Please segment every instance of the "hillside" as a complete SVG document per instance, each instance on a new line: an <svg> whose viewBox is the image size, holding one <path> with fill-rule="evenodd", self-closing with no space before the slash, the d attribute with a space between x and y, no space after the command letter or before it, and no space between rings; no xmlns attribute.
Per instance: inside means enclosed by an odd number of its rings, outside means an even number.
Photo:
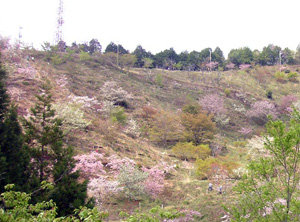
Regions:
<svg viewBox="0 0 300 222"><path fill-rule="evenodd" d="M257 66L243 70L211 71L178 71L158 69L147 69L127 67L120 68L108 61L101 55L94 55L87 59L80 58L76 53L60 64L47 60L47 52L26 49L16 52L17 62L5 54L2 59L8 72L7 89L12 99L18 106L18 111L21 116L29 115L29 109L35 104L35 95L40 93L41 85L47 82L51 85L55 108L63 110L58 114L63 115L64 108L69 106L74 110L66 114L66 118L71 113L79 113L78 115L70 116L70 121L66 121L67 129L66 142L74 147L77 155L84 154L94 151L101 153L104 157L103 161L104 165L109 161L109 157L113 155L134 160L138 166L150 168L161 163L166 163L174 168L166 175L164 182L165 186L163 191L155 198L138 198L134 200L121 199L113 195L101 201L99 208L110 213L110 221L116 221L120 211L131 213L136 209L145 211L156 205L162 205L167 208L186 209L198 211L202 214L201 221L220 221L220 217L227 213L222 209L222 204L226 204L234 199L234 194L231 189L239 175L234 170L241 168L252 158L249 154L249 140L261 135L265 130L264 124L254 118L250 118L247 112L257 101L267 101L274 106L279 117L284 120L289 116L285 110L288 105L284 105L287 97L292 95L299 98L300 94L298 76L291 80L287 78L280 78L274 74L279 70L279 66ZM210 95L217 96L224 105L224 109L218 121L214 118L217 128L214 138L209 145L214 157L222 162L222 166L215 175L211 174L202 179L199 174L195 158L177 158L171 148L178 142L182 141L183 129L179 125L176 134L163 141L158 140L151 122L158 122L158 117L147 122L147 116L153 110L174 119L179 123L182 108L187 105L199 104L205 108L207 103L205 98ZM222 184L226 192L221 195L206 192L210 181L216 186ZM298 73L300 66L287 66L289 72ZM114 107L123 107L124 112L113 114ZM123 123L117 118L121 116L126 116L127 121ZM27 55L34 57L34 61L26 59ZM226 171L231 172L227 174L221 172L226 167ZM170 126L168 121L165 125Z"/></svg>

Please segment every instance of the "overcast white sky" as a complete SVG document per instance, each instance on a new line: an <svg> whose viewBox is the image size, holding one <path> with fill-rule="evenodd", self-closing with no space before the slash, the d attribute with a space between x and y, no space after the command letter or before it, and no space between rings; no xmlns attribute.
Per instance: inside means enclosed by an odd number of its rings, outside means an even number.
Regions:
<svg viewBox="0 0 300 222"><path fill-rule="evenodd" d="M111 41L121 44L132 52L139 44L147 50L156 53L172 47L179 53L185 50L190 51L195 50L199 51L208 47L214 48L219 46L226 56L231 49L249 46L252 50L256 49L260 50L269 44L275 44L283 48L287 47L293 50L300 44L300 0L163 0L64 0L64 39L68 45L75 41L79 43L95 38L99 40L104 49ZM22 32L22 41L33 45L38 49L42 43L46 41L53 43L56 29L57 11L60 0L0 0L1 5L0 22L0 35L9 36L13 39L18 39L19 27L23 27Z"/></svg>

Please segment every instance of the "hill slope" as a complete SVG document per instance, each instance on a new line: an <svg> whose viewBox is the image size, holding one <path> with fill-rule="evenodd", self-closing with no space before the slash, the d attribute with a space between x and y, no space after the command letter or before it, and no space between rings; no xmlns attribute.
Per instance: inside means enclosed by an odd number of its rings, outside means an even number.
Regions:
<svg viewBox="0 0 300 222"><path fill-rule="evenodd" d="M101 209L107 209L111 215L110 220L114 220L121 210L131 212L138 207L144 210L156 204L163 205L170 208L190 209L200 211L203 216L202 221L219 221L220 216L224 214L221 204L225 204L233 198L231 188L234 183L233 179L212 177L207 180L200 180L194 166L194 160L184 161L175 157L173 153L169 148L181 139L181 130L174 140L168 142L166 147L148 135L152 133L145 124L145 107L166 112L176 117L180 116L180 111L186 104L196 104L208 95L218 95L222 100L226 109L225 116L217 125L217 133L211 145L211 149L219 149L218 158L234 168L242 167L249 158L246 146L248 139L264 131L264 127L249 118L245 113L257 101L270 101L278 110L282 104L281 100L288 95L294 95L299 98L298 81L292 81L278 82L274 75L279 67L255 67L251 69L208 72L173 71L156 69L123 69L104 61L101 55L93 56L88 60L82 61L76 54L58 66L46 61L47 52L25 51L19 51L19 62L13 62L6 55L4 61L9 74L7 81L7 88L11 98L19 105L19 114L26 116L35 101L34 95L39 94L41 85L47 82L52 86L52 93L59 116L68 118L66 142L74 146L77 154L87 153L96 150L108 157L114 155L131 158L140 166L151 167L162 162L166 162L171 166L176 166L172 172L165 178L165 190L154 202L148 198L137 201L121 201L117 198L112 197L101 205ZM215 185L223 184L226 189L225 195L217 195L213 193L206 193L208 181L213 181ZM112 107L124 107L124 113L119 114L126 115L127 123L120 124L112 118ZM34 55L35 61L26 60L26 54ZM247 134L241 132L243 128L252 128ZM65 115L66 110L60 107L70 107L71 111ZM290 71L296 71L299 67L290 66Z"/></svg>

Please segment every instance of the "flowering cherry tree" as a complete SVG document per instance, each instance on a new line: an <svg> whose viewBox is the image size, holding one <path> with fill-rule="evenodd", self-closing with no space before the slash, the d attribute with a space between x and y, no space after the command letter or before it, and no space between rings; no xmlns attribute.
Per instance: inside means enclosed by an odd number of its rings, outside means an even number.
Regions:
<svg viewBox="0 0 300 222"><path fill-rule="evenodd" d="M164 172L161 170L155 167L149 169L144 167L142 169L143 171L148 173L148 176L145 181L145 191L151 196L155 198L156 197L163 191L164 187Z"/></svg>
<svg viewBox="0 0 300 222"><path fill-rule="evenodd" d="M224 100L219 95L215 94L209 94L207 95L206 95L202 98L199 99L199 102L202 108L210 113L217 114L222 114L226 113L226 109L224 105Z"/></svg>
<svg viewBox="0 0 300 222"><path fill-rule="evenodd" d="M246 116L252 119L259 124L263 125L264 124L267 122L269 114L272 118L276 119L278 115L274 104L268 101L259 101L252 104L252 105L250 109L246 112Z"/></svg>
<svg viewBox="0 0 300 222"><path fill-rule="evenodd" d="M235 65L234 63L230 63L226 65L226 68L230 70L230 69L234 69Z"/></svg>
<svg viewBox="0 0 300 222"><path fill-rule="evenodd" d="M294 105L292 104L298 101L298 97L294 95L287 95L282 97L281 102L279 106L280 113L282 113L283 114L292 112L294 110L291 107Z"/></svg>
<svg viewBox="0 0 300 222"><path fill-rule="evenodd" d="M122 167L127 166L134 166L136 165L135 161L130 159L126 157L124 158L120 158L120 157L116 155L113 155L108 158L109 162L108 161L107 167L108 167L114 171L117 172L119 172Z"/></svg>
<svg viewBox="0 0 300 222"><path fill-rule="evenodd" d="M209 62L211 63L207 63L206 66L208 69L208 70L212 71L218 66L218 62Z"/></svg>
<svg viewBox="0 0 300 222"><path fill-rule="evenodd" d="M89 181L88 188L88 193L89 195L94 197L96 201L96 202L99 206L107 197L111 195L117 194L123 189L119 186L119 182L115 180L110 180L105 176L98 176L97 178L93 178Z"/></svg>
<svg viewBox="0 0 300 222"><path fill-rule="evenodd" d="M95 177L101 173L104 174L107 172L104 169L104 167L101 161L103 159L103 155L94 151L88 154L78 155L73 158L77 161L74 171L80 170L86 177L91 177L89 176Z"/></svg>
<svg viewBox="0 0 300 222"><path fill-rule="evenodd" d="M252 66L249 64L242 64L238 67L242 70L244 70L249 68Z"/></svg>

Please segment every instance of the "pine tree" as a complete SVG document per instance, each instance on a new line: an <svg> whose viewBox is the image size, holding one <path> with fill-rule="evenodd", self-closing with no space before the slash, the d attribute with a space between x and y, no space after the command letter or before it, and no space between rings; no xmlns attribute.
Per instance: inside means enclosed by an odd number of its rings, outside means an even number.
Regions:
<svg viewBox="0 0 300 222"><path fill-rule="evenodd" d="M37 101L35 105L31 110L32 114L29 119L23 119L25 130L25 142L30 148L32 155L32 173L31 182L32 190L39 190L39 192L35 192L33 198L34 201L46 200L53 199L56 203L59 209L59 215L71 214L74 209L84 205L87 195L87 181L81 184L78 182L79 172L72 172L75 165L73 157L73 149L64 145L63 139L62 120L58 118L55 118L55 112L52 108L52 99L49 86L42 86L43 93L37 96ZM40 190L39 184L46 180L53 183L54 189L50 191Z"/></svg>
<svg viewBox="0 0 300 222"><path fill-rule="evenodd" d="M7 184L15 184L15 188L18 190L26 190L26 184L29 176L27 168L29 164L30 160L29 152L24 145L24 143L21 126L18 121L17 108L15 105L11 105L8 111L4 121L1 128L1 137L0 141L1 153L4 158L5 156L5 165L3 179L1 183L0 189L3 191L4 186Z"/></svg>
<svg viewBox="0 0 300 222"><path fill-rule="evenodd" d="M0 140L1 140L3 133L3 122L4 116L7 110L8 104L8 96L6 92L6 90L4 86L4 80L6 76L6 72L5 71L2 67L1 60L0 62ZM4 170L6 166L6 161L5 157L2 153L2 149L0 144L0 179L1 187L2 189L2 185L1 181L3 181L4 175ZM1 55L0 53L0 57L1 59Z"/></svg>
<svg viewBox="0 0 300 222"><path fill-rule="evenodd" d="M0 62L0 192L4 191L4 185L11 183L15 184L15 189L20 190L25 189L26 182L28 178L27 166L28 166L30 160L28 151L23 145L23 137L21 128L18 121L17 108L14 104L9 107L9 97L6 92L5 85L6 71L2 67Z"/></svg>
<svg viewBox="0 0 300 222"><path fill-rule="evenodd" d="M7 93L6 92L5 86L6 72L4 68L3 69L2 65L0 60L0 121L2 121L4 117L4 116L7 111L9 104L9 98ZM1 59L1 55L0 53L0 57Z"/></svg>

